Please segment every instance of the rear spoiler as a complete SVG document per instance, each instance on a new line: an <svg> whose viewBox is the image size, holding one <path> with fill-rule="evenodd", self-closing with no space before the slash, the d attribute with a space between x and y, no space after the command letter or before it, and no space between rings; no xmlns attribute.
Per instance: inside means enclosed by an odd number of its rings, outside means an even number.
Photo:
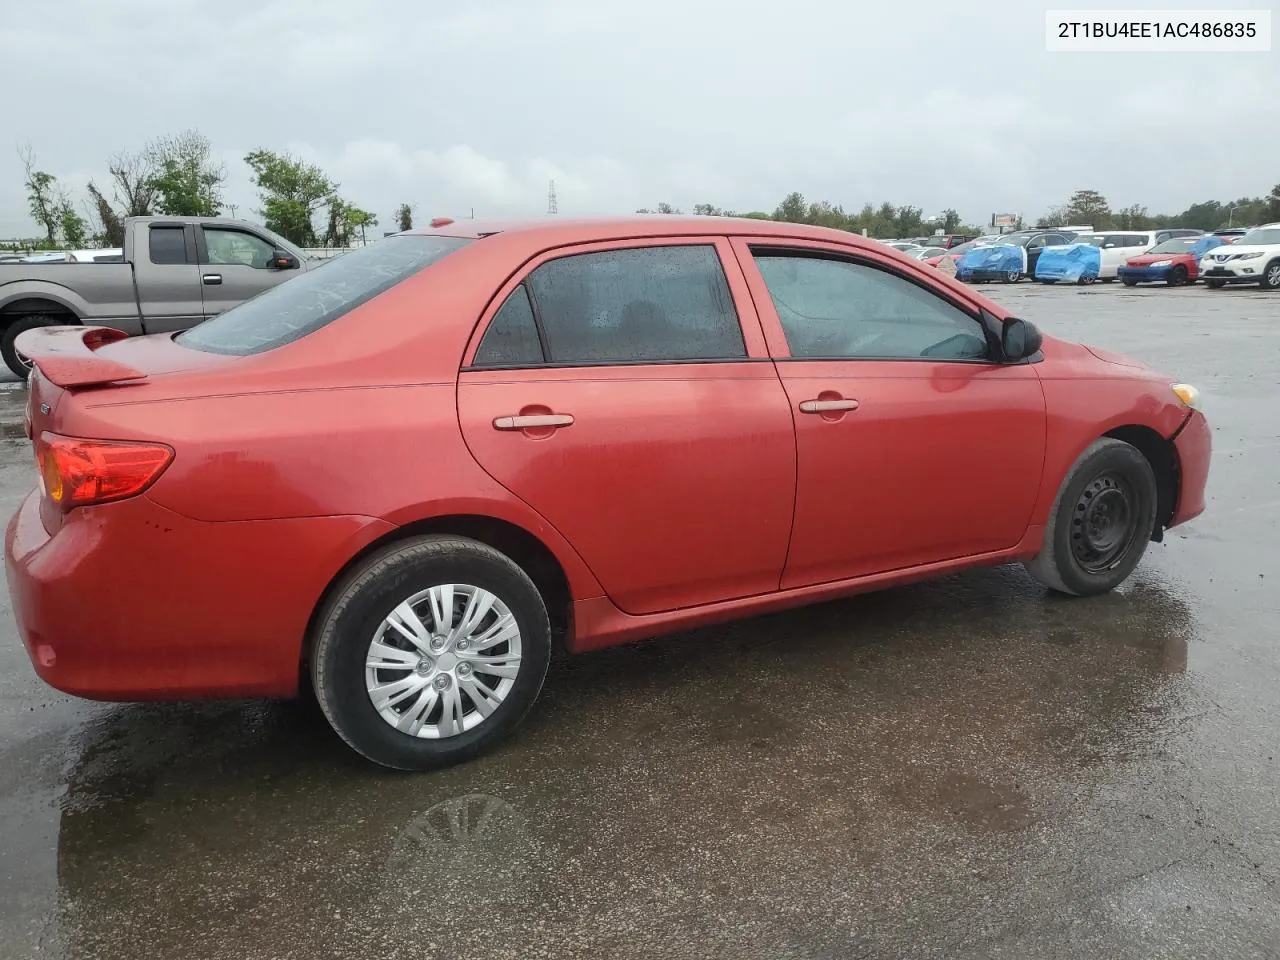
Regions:
<svg viewBox="0 0 1280 960"><path fill-rule="evenodd" d="M18 334L14 342L15 350L32 361L46 379L60 387L81 387L147 379L147 374L112 359L95 355L95 350L128 337L125 332L109 327L50 326L32 328Z"/></svg>

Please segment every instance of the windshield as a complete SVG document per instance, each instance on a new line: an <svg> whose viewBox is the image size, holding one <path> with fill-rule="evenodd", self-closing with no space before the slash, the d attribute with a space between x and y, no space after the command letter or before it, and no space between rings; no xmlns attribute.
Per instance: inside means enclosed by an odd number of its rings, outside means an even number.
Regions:
<svg viewBox="0 0 1280 960"><path fill-rule="evenodd" d="M213 353L247 355L268 351L308 335L473 240L436 236L407 235L388 238L341 256L270 289L179 335L175 340L186 347Z"/></svg>
<svg viewBox="0 0 1280 960"><path fill-rule="evenodd" d="M965 242L950 248L945 252L949 254L964 253L978 246L992 243L999 239L998 237L981 237L973 240Z"/></svg>
<svg viewBox="0 0 1280 960"><path fill-rule="evenodd" d="M1194 237L1170 238L1147 251L1153 254L1166 254L1182 253L1190 251L1200 242L1200 238Z"/></svg>
<svg viewBox="0 0 1280 960"><path fill-rule="evenodd" d="M1251 230L1236 241L1235 246L1262 245L1280 245L1280 227L1271 227Z"/></svg>

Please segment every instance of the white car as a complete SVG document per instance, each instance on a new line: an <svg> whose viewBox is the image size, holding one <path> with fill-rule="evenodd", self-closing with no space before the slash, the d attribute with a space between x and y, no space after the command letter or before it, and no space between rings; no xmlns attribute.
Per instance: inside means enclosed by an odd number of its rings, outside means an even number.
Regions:
<svg viewBox="0 0 1280 960"><path fill-rule="evenodd" d="M1256 283L1266 290L1280 290L1280 223L1271 223L1256 228L1243 235L1234 243L1214 248L1201 259L1198 272L1210 289L1218 289L1227 284Z"/></svg>

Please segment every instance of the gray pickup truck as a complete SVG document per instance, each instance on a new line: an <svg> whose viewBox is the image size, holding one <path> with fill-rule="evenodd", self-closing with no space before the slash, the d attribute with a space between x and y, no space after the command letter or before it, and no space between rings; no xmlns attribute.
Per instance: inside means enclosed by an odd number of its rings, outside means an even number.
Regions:
<svg viewBox="0 0 1280 960"><path fill-rule="evenodd" d="M24 330L39 326L82 323L117 328L133 335L184 330L292 277L324 264L263 227L232 219L184 217L140 217L126 219L123 253L115 262L0 264L0 353L7 368L25 380L30 365L14 348L14 338Z"/></svg>

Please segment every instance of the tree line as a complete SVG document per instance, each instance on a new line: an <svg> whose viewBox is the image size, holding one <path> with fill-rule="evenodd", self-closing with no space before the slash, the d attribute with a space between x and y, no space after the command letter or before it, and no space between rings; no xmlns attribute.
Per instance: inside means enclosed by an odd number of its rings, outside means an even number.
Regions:
<svg viewBox="0 0 1280 960"><path fill-rule="evenodd" d="M214 159L210 140L194 128L177 134L157 138L136 151L121 151L108 158L107 179L102 185L90 179L78 208L70 189L54 175L40 168L31 145L19 149L29 213L45 233L43 237L21 244L35 248L118 247L123 244L123 220L132 216L220 216L229 209L223 198L227 169ZM287 154L257 148L244 157L262 205L257 211L266 227L301 247L350 246L354 238L367 239L367 230L379 224L377 216L342 197L339 185L315 165ZM391 216L399 230L413 229L413 205L403 202Z"/></svg>
<svg viewBox="0 0 1280 960"><path fill-rule="evenodd" d="M1253 226L1268 222L1280 221L1280 184L1276 184L1266 197L1244 197L1228 202L1213 200L1199 202L1176 214L1152 214L1143 206L1136 204L1113 211L1105 196L1094 190L1078 190L1063 204L1053 207L1037 222L1037 226L1088 224L1097 229L1145 230L1176 226L1211 231L1228 227Z"/></svg>
<svg viewBox="0 0 1280 960"><path fill-rule="evenodd" d="M1210 231L1230 226L1251 226L1280 219L1280 183L1266 197L1240 198L1232 202L1202 201L1176 214L1150 214L1146 207L1135 204L1113 212L1107 199L1096 190L1077 190L1065 203L1053 206L1034 223L1036 227L1064 226L1070 224L1089 224L1097 230L1121 229L1143 230L1177 226ZM865 204L857 213L848 213L839 205L825 201L809 203L799 191L788 194L772 212L756 211L737 213L709 204L695 204L691 212L696 215L734 216L823 226L883 238L907 238L928 235L940 227L945 234L982 235L991 228L963 223L957 211L948 207L939 217L924 218L921 207ZM679 214L684 212L665 202L653 208L640 208L637 213ZM1015 229L1023 229L1023 221L1019 217Z"/></svg>

